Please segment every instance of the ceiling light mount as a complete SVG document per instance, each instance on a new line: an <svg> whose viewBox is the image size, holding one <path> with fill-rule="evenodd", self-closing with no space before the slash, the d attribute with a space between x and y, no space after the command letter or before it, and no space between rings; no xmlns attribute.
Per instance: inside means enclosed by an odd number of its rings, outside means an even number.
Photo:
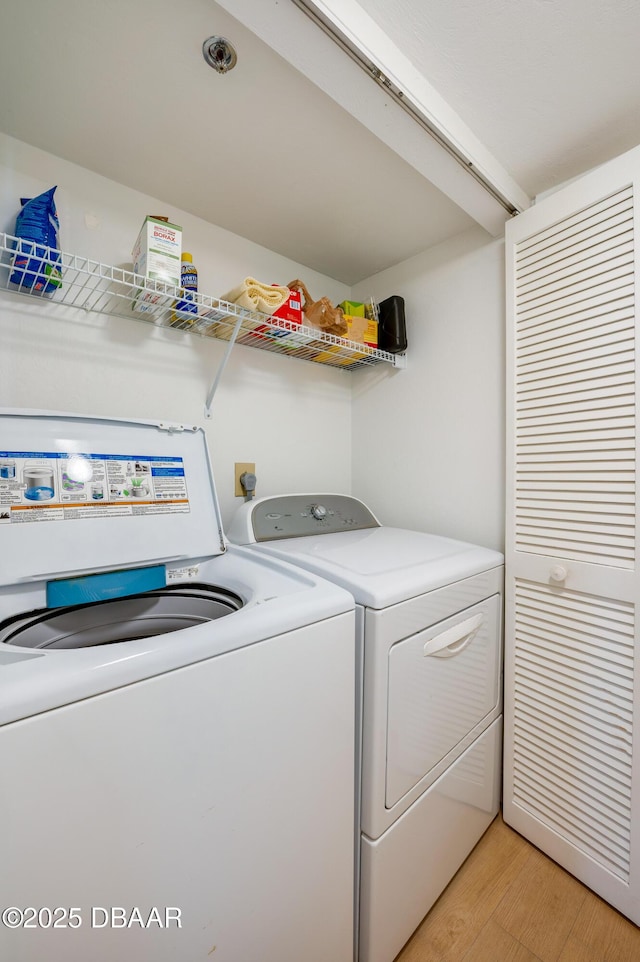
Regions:
<svg viewBox="0 0 640 962"><path fill-rule="evenodd" d="M218 73L224 74L233 69L237 61L237 54L235 48L225 37L215 35L208 38L203 44L203 55L206 62Z"/></svg>

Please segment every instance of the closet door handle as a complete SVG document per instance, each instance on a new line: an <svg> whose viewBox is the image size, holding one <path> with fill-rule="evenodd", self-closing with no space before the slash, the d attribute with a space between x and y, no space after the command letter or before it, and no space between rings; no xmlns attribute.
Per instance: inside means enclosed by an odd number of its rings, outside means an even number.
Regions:
<svg viewBox="0 0 640 962"><path fill-rule="evenodd" d="M558 564L552 567L550 573L550 579L555 582L560 583L565 581L568 575L567 567Z"/></svg>
<svg viewBox="0 0 640 962"><path fill-rule="evenodd" d="M484 620L484 615L480 613L435 636L424 645L423 653L425 657L431 656L440 657L451 657L460 653L470 644Z"/></svg>

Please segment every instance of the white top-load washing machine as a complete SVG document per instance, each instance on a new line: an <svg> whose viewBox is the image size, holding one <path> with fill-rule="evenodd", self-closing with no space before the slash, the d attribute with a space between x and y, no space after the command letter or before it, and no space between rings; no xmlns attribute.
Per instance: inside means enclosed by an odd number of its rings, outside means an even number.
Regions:
<svg viewBox="0 0 640 962"><path fill-rule="evenodd" d="M187 426L0 411L0 809L0 958L16 962L141 960L195 962L214 955L219 962L351 962L353 935L354 602L347 592L314 576L225 542L203 431Z"/></svg>
<svg viewBox="0 0 640 962"><path fill-rule="evenodd" d="M265 498L242 505L228 529L231 542L251 546L260 557L280 558L330 580L351 592L356 599L358 640L363 656L362 679L361 832L359 898L359 957L362 962L391 962L499 811L501 765L503 556L496 551L428 534L381 525L363 503L346 495L322 494Z"/></svg>

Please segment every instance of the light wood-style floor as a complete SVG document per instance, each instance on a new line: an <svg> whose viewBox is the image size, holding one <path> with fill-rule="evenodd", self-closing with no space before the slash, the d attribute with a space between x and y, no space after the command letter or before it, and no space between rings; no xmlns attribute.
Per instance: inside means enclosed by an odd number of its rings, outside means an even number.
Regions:
<svg viewBox="0 0 640 962"><path fill-rule="evenodd" d="M640 962L640 930L507 826L499 815L397 958L396 962Z"/></svg>

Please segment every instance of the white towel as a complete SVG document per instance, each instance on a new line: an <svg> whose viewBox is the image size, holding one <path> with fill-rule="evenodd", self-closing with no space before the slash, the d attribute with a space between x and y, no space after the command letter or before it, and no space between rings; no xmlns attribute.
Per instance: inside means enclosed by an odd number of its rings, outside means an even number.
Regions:
<svg viewBox="0 0 640 962"><path fill-rule="evenodd" d="M238 286L221 297L221 300L236 304L246 309L258 311L270 315L284 305L289 298L290 292L287 287L275 286L264 284L252 278L248 277Z"/></svg>

